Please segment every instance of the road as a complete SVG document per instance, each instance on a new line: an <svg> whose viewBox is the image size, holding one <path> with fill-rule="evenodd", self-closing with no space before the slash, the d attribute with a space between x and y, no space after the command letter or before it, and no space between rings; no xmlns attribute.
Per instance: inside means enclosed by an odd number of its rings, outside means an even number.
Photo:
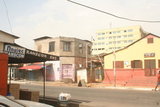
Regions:
<svg viewBox="0 0 160 107"><path fill-rule="evenodd" d="M54 86L46 86L46 96L54 97L58 97L59 93L63 92L66 93L70 93L72 99L81 100L85 102L89 102L86 104L91 106L98 107L160 107L160 92L158 91L155 92L155 91L130 90L126 89L122 90L120 89L116 89L98 88L92 88L76 87L72 87ZM43 95L43 87L38 85L25 84L21 84L21 88L27 89L40 91L40 94Z"/></svg>

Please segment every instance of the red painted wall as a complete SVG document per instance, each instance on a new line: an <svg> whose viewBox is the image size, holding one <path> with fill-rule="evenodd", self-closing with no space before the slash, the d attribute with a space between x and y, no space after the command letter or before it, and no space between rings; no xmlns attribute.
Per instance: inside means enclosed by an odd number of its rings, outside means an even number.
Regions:
<svg viewBox="0 0 160 107"><path fill-rule="evenodd" d="M1 54L0 52L0 95L6 96L7 94L7 79L8 75L7 77L8 73L8 55L6 54Z"/></svg>
<svg viewBox="0 0 160 107"><path fill-rule="evenodd" d="M154 87L156 84L157 77L155 76L145 76L144 71L144 69L116 69L116 85L119 86L133 86L148 87ZM110 85L114 85L115 83L114 78L115 78L113 69L105 69L104 71L105 77L103 81L103 83Z"/></svg>

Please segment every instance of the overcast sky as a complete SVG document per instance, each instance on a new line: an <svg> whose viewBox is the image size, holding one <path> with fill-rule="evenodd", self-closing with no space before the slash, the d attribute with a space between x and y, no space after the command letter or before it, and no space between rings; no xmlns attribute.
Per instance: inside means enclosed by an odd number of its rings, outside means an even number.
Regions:
<svg viewBox="0 0 160 107"><path fill-rule="evenodd" d="M72 3L65 0L4 0L6 4L8 9L6 9L3 0L0 0L0 30L2 30L20 37L20 39L16 40L16 43L23 46L27 48L34 49L34 41L33 39L44 36L48 36L55 37L60 36L75 37L80 39L84 39L91 40L91 36L95 36L96 31L103 29L122 27L126 26L139 25L146 31L160 36L160 23L153 23L135 22L119 19L109 15L92 10ZM128 18L132 19L145 20L160 20L160 0L72 0L77 2L111 13L119 16ZM7 10L8 10L9 17L12 28L12 33L11 31L7 17Z"/></svg>

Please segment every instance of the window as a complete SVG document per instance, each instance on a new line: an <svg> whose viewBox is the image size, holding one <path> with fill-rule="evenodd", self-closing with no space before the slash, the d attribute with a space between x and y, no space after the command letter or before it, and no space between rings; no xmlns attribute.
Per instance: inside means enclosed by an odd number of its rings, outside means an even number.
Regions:
<svg viewBox="0 0 160 107"><path fill-rule="evenodd" d="M148 44L150 44L154 42L153 39L154 38L148 38L147 41Z"/></svg>
<svg viewBox="0 0 160 107"><path fill-rule="evenodd" d="M124 68L124 61L116 61L115 64L115 68ZM113 68L114 66L114 61L113 63Z"/></svg>
<svg viewBox="0 0 160 107"><path fill-rule="evenodd" d="M102 35L105 35L105 33L102 33Z"/></svg>
<svg viewBox="0 0 160 107"><path fill-rule="evenodd" d="M123 35L124 38L128 37L126 36L128 35Z"/></svg>
<svg viewBox="0 0 160 107"><path fill-rule="evenodd" d="M55 42L53 41L54 42L49 42L49 52L51 52L55 51Z"/></svg>
<svg viewBox="0 0 160 107"><path fill-rule="evenodd" d="M79 53L82 54L83 52L83 44L80 43L79 46Z"/></svg>
<svg viewBox="0 0 160 107"><path fill-rule="evenodd" d="M140 60L135 60L131 61L131 68L142 68L142 61Z"/></svg>
<svg viewBox="0 0 160 107"><path fill-rule="evenodd" d="M134 41L132 40L128 40L128 43L132 43Z"/></svg>
<svg viewBox="0 0 160 107"><path fill-rule="evenodd" d="M100 38L103 40L106 38L104 37Z"/></svg>
<svg viewBox="0 0 160 107"><path fill-rule="evenodd" d="M121 36L117 36L117 38L121 38Z"/></svg>
<svg viewBox="0 0 160 107"><path fill-rule="evenodd" d="M113 31L113 34L117 33L115 32L117 31Z"/></svg>
<svg viewBox="0 0 160 107"><path fill-rule="evenodd" d="M112 44L112 42L109 42L109 44Z"/></svg>
<svg viewBox="0 0 160 107"><path fill-rule="evenodd" d="M109 37L109 39L112 39L112 37Z"/></svg>
<svg viewBox="0 0 160 107"><path fill-rule="evenodd" d="M133 32L133 29L128 29L128 32Z"/></svg>
<svg viewBox="0 0 160 107"><path fill-rule="evenodd" d="M127 40L124 40L124 43L127 43Z"/></svg>
<svg viewBox="0 0 160 107"><path fill-rule="evenodd" d="M133 34L129 34L128 37L133 37Z"/></svg>
<svg viewBox="0 0 160 107"><path fill-rule="evenodd" d="M122 41L117 41L118 44L122 43L120 42Z"/></svg>
<svg viewBox="0 0 160 107"><path fill-rule="evenodd" d="M71 51L71 42L67 42L63 41L63 51Z"/></svg>

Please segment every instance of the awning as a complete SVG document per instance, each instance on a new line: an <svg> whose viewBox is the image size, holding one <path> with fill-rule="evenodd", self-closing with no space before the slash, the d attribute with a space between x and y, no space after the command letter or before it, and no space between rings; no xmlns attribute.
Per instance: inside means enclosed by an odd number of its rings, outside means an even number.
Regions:
<svg viewBox="0 0 160 107"><path fill-rule="evenodd" d="M9 55L9 59L8 63L11 64L26 63L42 62L50 61L54 61L59 60L59 57L55 55L53 55L47 54L32 50L25 48L19 45L14 43L15 44L8 43L4 43L4 50L3 48L4 53L8 54Z"/></svg>
<svg viewBox="0 0 160 107"><path fill-rule="evenodd" d="M24 66L17 69L24 70L38 70L43 68L43 65L36 64L32 65Z"/></svg>

